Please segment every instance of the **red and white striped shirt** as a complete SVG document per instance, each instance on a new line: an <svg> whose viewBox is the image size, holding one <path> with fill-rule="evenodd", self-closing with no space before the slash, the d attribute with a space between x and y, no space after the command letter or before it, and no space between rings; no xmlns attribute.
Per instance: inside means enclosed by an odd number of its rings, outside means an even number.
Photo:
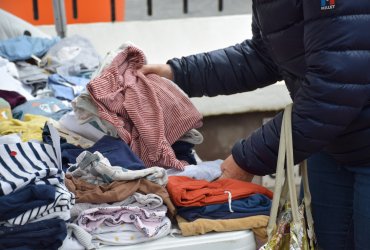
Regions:
<svg viewBox="0 0 370 250"><path fill-rule="evenodd" d="M125 50L119 53L108 67L98 76L89 82L87 86L88 91L98 107L99 116L113 124L117 129L119 135L142 160L147 167L156 166L181 169L188 163L177 160L171 145L186 132L193 128L198 128L202 126L202 116L191 102L189 98L185 95L170 81L155 74L144 75L138 71L145 63L145 56L143 52L134 46L128 46Z"/></svg>

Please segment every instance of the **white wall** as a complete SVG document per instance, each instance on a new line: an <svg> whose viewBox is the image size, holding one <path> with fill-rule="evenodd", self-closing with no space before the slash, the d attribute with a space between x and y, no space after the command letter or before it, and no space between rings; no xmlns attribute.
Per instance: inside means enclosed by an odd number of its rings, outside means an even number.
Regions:
<svg viewBox="0 0 370 250"><path fill-rule="evenodd" d="M168 59L194 53L212 50L235 44L251 37L251 15L242 15L240 16L230 16L199 18L175 19L147 21L138 21L107 23L81 24L67 25L67 36L78 34L87 38L91 41L101 55L120 46L123 42L130 41L143 49L147 56L149 63L165 63ZM54 26L37 26L43 31L49 34L56 35Z"/></svg>
<svg viewBox="0 0 370 250"><path fill-rule="evenodd" d="M174 19L150 21L139 21L108 23L81 24L69 25L67 29L67 36L78 34L87 38L91 41L99 53L103 55L110 50L116 49L123 43L129 41L133 43L142 49L146 55L149 63L165 63L168 59L216 49L225 47L239 43L246 39L251 37L251 15L235 15L233 16L205 17L201 18ZM230 96L221 96L213 98L192 98L193 102L204 115L226 114L256 111L268 111L281 109L291 101L283 83L279 83L271 86L248 93L239 94ZM56 35L54 26L38 26L41 30L51 35Z"/></svg>

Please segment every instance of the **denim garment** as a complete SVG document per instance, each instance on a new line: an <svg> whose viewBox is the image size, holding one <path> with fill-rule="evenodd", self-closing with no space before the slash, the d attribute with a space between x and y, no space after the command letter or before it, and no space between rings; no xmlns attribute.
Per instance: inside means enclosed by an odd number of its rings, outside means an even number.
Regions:
<svg viewBox="0 0 370 250"><path fill-rule="evenodd" d="M204 206L196 207L178 207L178 214L182 217L189 221L193 221L200 218L211 219L233 219L246 217L250 216L261 215L269 215L272 203L270 199L264 195L259 194L255 194L245 198L234 200L231 203L231 208L233 212L231 212L229 207L229 203L216 204Z"/></svg>
<svg viewBox="0 0 370 250"><path fill-rule="evenodd" d="M66 225L64 221L60 219L50 219L32 223L28 223L22 226L8 227L4 226L0 226L0 249L11 249L34 250L45 249L52 250L57 249L61 246L63 242L66 237L67 233Z"/></svg>
<svg viewBox="0 0 370 250"><path fill-rule="evenodd" d="M10 194L4 196L0 196L0 221L8 220L17 216L29 210L49 204L55 201L55 187L51 185L40 185L30 184L17 191Z"/></svg>
<svg viewBox="0 0 370 250"><path fill-rule="evenodd" d="M333 158L324 153L319 153L312 156L308 159L308 174L311 194L312 196L312 208L315 230L317 237L319 246L323 249L334 249L338 250L345 249L351 250L356 249L370 249L370 236L369 232L370 218L370 163L368 167L350 167L338 164Z"/></svg>
<svg viewBox="0 0 370 250"><path fill-rule="evenodd" d="M132 170L136 170L145 169L144 163L135 155L127 144L121 139L112 137L107 135L102 138L91 147L86 149L67 143L63 138L61 141L62 158L63 170L65 173L70 163L74 164L79 154L86 150L93 153L96 151L100 152L105 157L108 159L112 166L120 166ZM43 136L44 142L51 143L47 128L44 127Z"/></svg>

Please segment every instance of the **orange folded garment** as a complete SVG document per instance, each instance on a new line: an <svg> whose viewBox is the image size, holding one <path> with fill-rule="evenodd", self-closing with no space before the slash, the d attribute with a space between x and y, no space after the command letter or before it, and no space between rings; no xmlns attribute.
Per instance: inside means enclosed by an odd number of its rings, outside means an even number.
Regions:
<svg viewBox="0 0 370 250"><path fill-rule="evenodd" d="M178 206L203 206L228 202L229 197L231 194L231 199L234 200L247 197L253 194L263 194L272 199L273 194L270 190L260 185L232 179L221 179L211 182L203 180L197 180L184 176L170 176L167 186L167 189L174 204Z"/></svg>

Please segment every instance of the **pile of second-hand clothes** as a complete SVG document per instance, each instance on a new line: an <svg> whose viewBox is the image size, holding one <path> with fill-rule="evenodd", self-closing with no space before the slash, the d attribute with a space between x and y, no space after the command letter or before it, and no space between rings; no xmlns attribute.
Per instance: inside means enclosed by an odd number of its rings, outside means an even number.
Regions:
<svg viewBox="0 0 370 250"><path fill-rule="evenodd" d="M183 236L203 234L212 231L227 231L253 229L258 239L265 239L268 214L271 204L271 192L259 185L231 180L219 180L221 160L202 162L196 160L194 146L203 142L202 134L196 129L202 126L202 116L183 92L172 82L153 74L143 75L137 70L147 62L144 53L134 45L126 44L108 54L102 62L88 39L77 36L62 39L26 36L17 36L0 42L0 249L95 249L104 246L131 245L163 238L178 225Z"/></svg>
<svg viewBox="0 0 370 250"><path fill-rule="evenodd" d="M75 195L68 190L64 184L64 174L60 167L60 155L54 150L59 142L59 136L55 135L56 131L54 131L54 145L44 144L37 141L22 142L21 137L16 134L5 135L0 137L0 171L1 175L0 180L0 245L2 249L57 249L63 242L67 234L66 221L70 220L71 216L70 211L75 202Z"/></svg>

